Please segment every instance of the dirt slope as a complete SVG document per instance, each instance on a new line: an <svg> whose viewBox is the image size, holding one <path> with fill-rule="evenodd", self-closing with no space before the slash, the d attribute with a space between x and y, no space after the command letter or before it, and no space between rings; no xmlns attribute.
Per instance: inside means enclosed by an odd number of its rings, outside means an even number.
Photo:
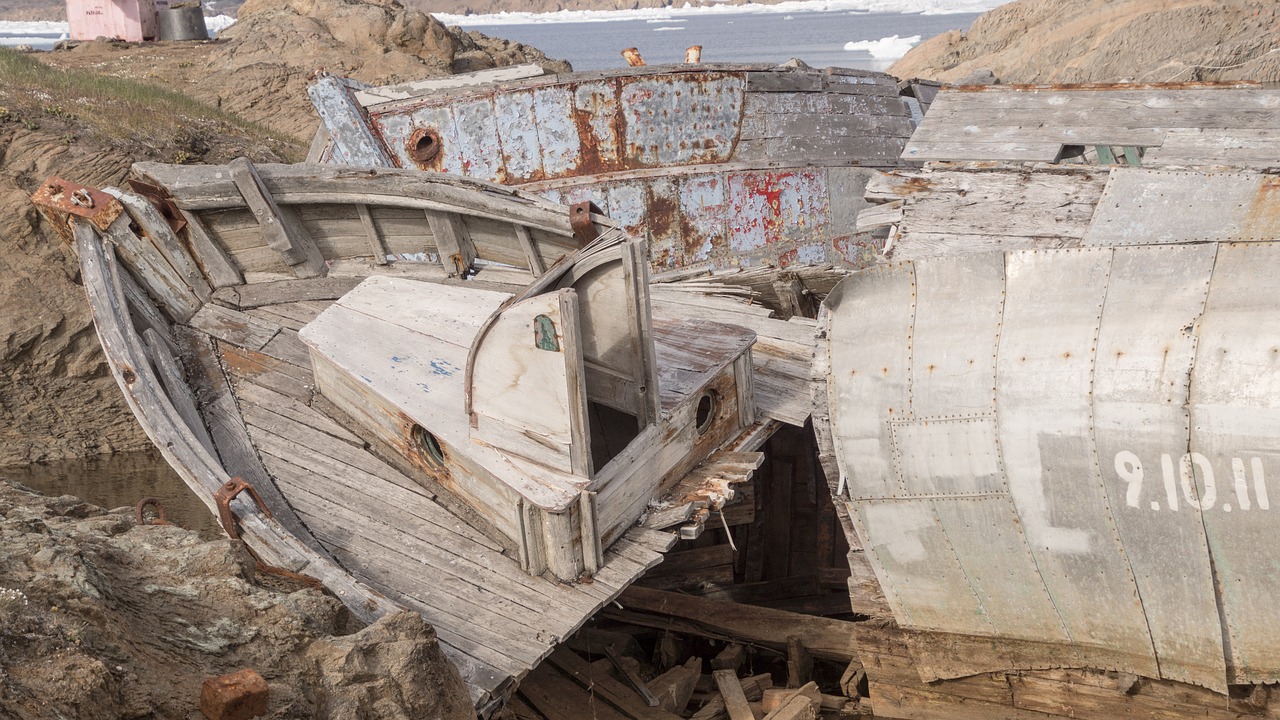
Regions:
<svg viewBox="0 0 1280 720"><path fill-rule="evenodd" d="M238 540L201 541L196 533L173 526L136 526L130 509L110 513L69 496L46 499L0 480L0 716L18 718L199 718L200 688L205 678L252 667L263 675L270 688L269 718L419 718L465 720L474 717L464 684L441 652L433 629L417 614L396 614L354 633L347 610L332 596L254 572L254 563Z"/></svg>
<svg viewBox="0 0 1280 720"><path fill-rule="evenodd" d="M1018 0L984 14L965 32L952 30L920 44L888 70L899 77L919 77L954 82L978 70L991 70L1002 83L1235 80L1280 81L1280 3L1270 0Z"/></svg>

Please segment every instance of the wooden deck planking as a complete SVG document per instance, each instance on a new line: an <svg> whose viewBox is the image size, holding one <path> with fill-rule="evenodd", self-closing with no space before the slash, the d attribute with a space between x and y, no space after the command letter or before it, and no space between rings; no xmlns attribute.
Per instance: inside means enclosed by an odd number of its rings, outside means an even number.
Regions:
<svg viewBox="0 0 1280 720"><path fill-rule="evenodd" d="M515 560L502 555L499 546L440 506L419 485L380 461L326 416L300 400L259 383L264 375L238 373L233 365L231 372L250 435L269 471L312 532L350 572L425 614L460 667L472 666L467 678L475 691L502 693L507 677L518 679L536 665L559 642L659 560L670 537L637 527L635 540L623 537L606 554L606 563L590 584L564 585L524 574ZM294 368L289 378L300 382L308 369ZM224 352L248 352L225 344Z"/></svg>

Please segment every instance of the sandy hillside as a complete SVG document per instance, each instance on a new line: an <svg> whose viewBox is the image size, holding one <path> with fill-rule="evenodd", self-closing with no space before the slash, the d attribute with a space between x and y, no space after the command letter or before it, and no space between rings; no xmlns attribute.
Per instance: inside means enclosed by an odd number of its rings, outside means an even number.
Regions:
<svg viewBox="0 0 1280 720"><path fill-rule="evenodd" d="M981 15L967 32L951 31L920 44L888 70L899 77L919 77L954 82L976 71L989 70L1003 83L1090 82L1162 82L1240 80L1280 81L1280 4L1272 0L1018 0Z"/></svg>

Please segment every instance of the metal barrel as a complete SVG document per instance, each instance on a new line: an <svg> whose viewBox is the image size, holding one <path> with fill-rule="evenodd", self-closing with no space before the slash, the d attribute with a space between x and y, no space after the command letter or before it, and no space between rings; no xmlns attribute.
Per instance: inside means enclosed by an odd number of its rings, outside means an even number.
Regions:
<svg viewBox="0 0 1280 720"><path fill-rule="evenodd" d="M202 9L199 4L185 6L157 10L159 40L167 41L206 40L209 36Z"/></svg>

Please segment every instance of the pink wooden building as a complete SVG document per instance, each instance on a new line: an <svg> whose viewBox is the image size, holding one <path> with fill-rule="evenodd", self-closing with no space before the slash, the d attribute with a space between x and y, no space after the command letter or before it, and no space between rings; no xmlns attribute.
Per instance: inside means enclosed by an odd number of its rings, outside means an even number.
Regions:
<svg viewBox="0 0 1280 720"><path fill-rule="evenodd" d="M157 10L168 7L168 0L66 0L70 40L92 40L100 36L132 41L155 40L158 32Z"/></svg>

